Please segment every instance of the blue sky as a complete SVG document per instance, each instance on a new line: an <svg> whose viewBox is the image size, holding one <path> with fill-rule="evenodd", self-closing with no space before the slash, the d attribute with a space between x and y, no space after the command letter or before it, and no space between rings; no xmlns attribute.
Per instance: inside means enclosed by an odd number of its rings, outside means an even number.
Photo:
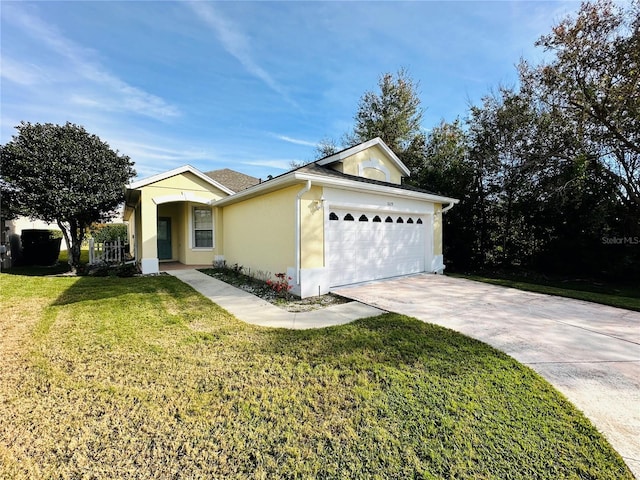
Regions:
<svg viewBox="0 0 640 480"><path fill-rule="evenodd" d="M2 1L1 6L1 143L9 141L20 121L80 124L134 160L140 178L188 163L204 171L228 167L262 178L284 172L292 161L312 161L315 143L324 137L339 138L352 127L359 99L366 90L376 90L379 75L404 67L419 84L424 111L423 129L427 130L442 121L466 115L469 103L475 103L499 84L514 85L517 80L515 66L521 57L536 62L544 55L533 43L563 17L579 8L579 2L194 2L114 1L20 2Z"/></svg>

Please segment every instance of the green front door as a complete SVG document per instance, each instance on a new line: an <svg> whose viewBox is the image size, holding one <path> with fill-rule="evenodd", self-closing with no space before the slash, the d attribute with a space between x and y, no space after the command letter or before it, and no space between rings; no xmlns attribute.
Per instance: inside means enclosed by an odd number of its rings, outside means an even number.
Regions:
<svg viewBox="0 0 640 480"><path fill-rule="evenodd" d="M159 217L157 224L157 239L158 259L161 260L172 259L171 233L171 219L168 217Z"/></svg>

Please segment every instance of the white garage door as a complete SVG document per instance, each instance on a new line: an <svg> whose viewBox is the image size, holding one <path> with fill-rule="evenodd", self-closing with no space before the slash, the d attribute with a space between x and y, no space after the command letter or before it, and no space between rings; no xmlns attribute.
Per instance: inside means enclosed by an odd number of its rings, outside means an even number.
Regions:
<svg viewBox="0 0 640 480"><path fill-rule="evenodd" d="M426 216L395 214L378 214L370 212L331 209L329 218L326 241L331 286L336 286L420 272L425 271L425 246Z"/></svg>

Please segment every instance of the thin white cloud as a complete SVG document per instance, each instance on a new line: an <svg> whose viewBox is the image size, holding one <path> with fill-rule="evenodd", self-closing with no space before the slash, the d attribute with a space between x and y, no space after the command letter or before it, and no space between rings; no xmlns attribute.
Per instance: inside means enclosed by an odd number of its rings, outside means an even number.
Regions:
<svg viewBox="0 0 640 480"><path fill-rule="evenodd" d="M283 135L275 135L276 137L277 138L286 142L298 145L314 147L318 147L318 142L313 142L305 140L295 138Z"/></svg>
<svg viewBox="0 0 640 480"><path fill-rule="evenodd" d="M43 81L44 74L40 68L35 65L31 64L22 63L7 56L2 56L2 67L0 70L0 77L5 80L25 86L34 85Z"/></svg>
<svg viewBox="0 0 640 480"><path fill-rule="evenodd" d="M291 98L283 86L278 83L266 70L259 65L253 57L250 40L248 36L241 32L240 26L223 17L219 12L214 9L211 3L202 1L189 1L188 4L198 17L212 29L227 52L238 60L249 73L262 81L271 89L283 97L285 101L298 108L298 104Z"/></svg>
<svg viewBox="0 0 640 480"><path fill-rule="evenodd" d="M100 88L100 94L84 94L83 98L76 95L75 100L82 104L110 111L123 111L132 112L158 119L164 119L180 115L179 109L157 96L129 84L117 76L109 72L95 59L96 52L83 47L68 39L53 26L47 24L39 18L19 8L5 6L3 16L22 28L25 33L39 41L45 47L64 59L78 76L89 83L84 86L89 90L96 87ZM56 77L55 67L41 65L37 67L20 63L9 58L9 69L5 72L5 62L7 58L3 56L2 77L23 85L34 85L48 77Z"/></svg>
<svg viewBox="0 0 640 480"><path fill-rule="evenodd" d="M267 167L279 169L284 170L291 170L291 164L299 162L299 160L288 159L260 159L258 160L250 161L246 161L242 162L243 164L253 166Z"/></svg>
<svg viewBox="0 0 640 480"><path fill-rule="evenodd" d="M182 150L154 145L125 141L127 140L114 140L113 143L127 155L133 158L143 158L146 160L169 162L173 164L178 163L183 164L190 161L209 158L213 155L202 150L191 150L193 149Z"/></svg>

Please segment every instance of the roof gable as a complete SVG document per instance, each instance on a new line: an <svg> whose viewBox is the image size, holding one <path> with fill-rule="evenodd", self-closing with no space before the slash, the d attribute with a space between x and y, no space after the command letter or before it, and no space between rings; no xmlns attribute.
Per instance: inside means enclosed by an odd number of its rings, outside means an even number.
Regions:
<svg viewBox="0 0 640 480"><path fill-rule="evenodd" d="M346 149L326 157L314 162L318 165L323 166L328 166L332 164L344 162L347 159L367 150L377 147L397 169L401 172L401 176L410 176L410 170L384 142L380 137L376 137L376 138L352 147Z"/></svg>
<svg viewBox="0 0 640 480"><path fill-rule="evenodd" d="M226 193L231 196L234 192L234 191L218 182L212 178L193 167L189 165L185 165L166 172L165 172L133 182L127 186L128 189L135 190L150 185L172 177L186 173L191 173L205 182Z"/></svg>

